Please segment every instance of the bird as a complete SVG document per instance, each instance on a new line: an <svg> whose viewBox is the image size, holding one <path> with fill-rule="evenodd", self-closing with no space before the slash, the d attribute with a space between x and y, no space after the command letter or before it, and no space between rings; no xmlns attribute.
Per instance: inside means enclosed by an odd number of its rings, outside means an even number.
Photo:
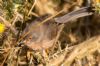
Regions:
<svg viewBox="0 0 100 66"><path fill-rule="evenodd" d="M63 16L59 17L57 17L48 21L47 22L40 25L39 25L42 21L48 17L48 15L43 16L38 18L30 23L31 24L27 25L25 29L23 30L22 35L26 35L25 36L23 39L24 44L30 48L34 50L38 50L47 49L53 46L55 39L55 38L57 35L58 30L59 28L56 23L67 23L71 21L72 20L77 19L81 17L88 16L94 14L90 11L87 10L91 7L83 7L75 11L73 11L68 13ZM28 33L28 34L25 33L29 32Z"/></svg>

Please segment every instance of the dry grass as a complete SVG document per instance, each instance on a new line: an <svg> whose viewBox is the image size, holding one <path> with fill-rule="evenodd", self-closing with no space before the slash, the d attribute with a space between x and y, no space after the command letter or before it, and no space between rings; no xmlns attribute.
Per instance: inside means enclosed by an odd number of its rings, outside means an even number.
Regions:
<svg viewBox="0 0 100 66"><path fill-rule="evenodd" d="M80 7L83 7L83 3L87 1L83 0L27 0L23 1L17 0L10 0L6 1L0 0L0 23L3 23L6 27L5 31L2 33L0 33L1 36L2 34L2 37L0 37L0 66L100 66L100 17L99 13L100 9L98 8L96 4L99 2L100 4L99 0L93 1L95 0L93 0L92 5L95 6L95 11L92 16L84 17L83 17L79 19L72 20L64 24L60 24L55 21L54 20L55 17L61 16L65 14L75 10L80 9Z"/></svg>

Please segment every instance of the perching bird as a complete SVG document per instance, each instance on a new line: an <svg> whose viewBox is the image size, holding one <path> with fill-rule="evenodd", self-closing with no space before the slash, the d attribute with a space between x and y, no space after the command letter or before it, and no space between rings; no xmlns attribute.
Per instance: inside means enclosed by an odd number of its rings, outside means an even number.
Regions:
<svg viewBox="0 0 100 66"><path fill-rule="evenodd" d="M91 7L84 7L82 8L81 8L75 11L73 11L65 15L54 19L55 20L50 20L47 22L43 24L39 25L44 19L40 18L37 19L32 22L27 26L26 27L22 33L22 37L24 34L25 36L23 39L24 44L30 48L34 50L38 50L47 49L53 46L55 40L56 34L57 36L58 26L53 22L63 23L67 23L72 20L82 17L90 15L94 14L93 13L88 11L88 9ZM46 16L45 18L47 18Z"/></svg>

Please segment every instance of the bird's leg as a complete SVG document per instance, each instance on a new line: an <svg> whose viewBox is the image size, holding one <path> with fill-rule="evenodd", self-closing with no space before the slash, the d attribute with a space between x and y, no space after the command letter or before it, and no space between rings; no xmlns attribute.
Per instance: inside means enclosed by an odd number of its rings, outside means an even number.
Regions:
<svg viewBox="0 0 100 66"><path fill-rule="evenodd" d="M42 49L41 52L42 55L44 60L46 61L50 60L49 59L48 55L45 49Z"/></svg>

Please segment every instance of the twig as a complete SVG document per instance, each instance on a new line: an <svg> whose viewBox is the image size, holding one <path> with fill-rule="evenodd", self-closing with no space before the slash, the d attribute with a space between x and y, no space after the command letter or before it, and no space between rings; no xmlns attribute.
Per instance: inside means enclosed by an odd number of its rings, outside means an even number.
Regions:
<svg viewBox="0 0 100 66"><path fill-rule="evenodd" d="M73 61L75 58L81 59L86 56L93 53L94 52L99 49L100 49L100 35L99 35L97 36L96 36L78 45L77 45L69 55L69 57L68 57L63 61L63 65L66 66L66 65L69 66L70 66L70 65Z"/></svg>
<svg viewBox="0 0 100 66"><path fill-rule="evenodd" d="M28 16L29 16L36 3L36 0L34 0L34 2L28 14Z"/></svg>
<svg viewBox="0 0 100 66"><path fill-rule="evenodd" d="M45 66L70 66L71 63L77 58L77 59L81 59L85 57L86 56L90 55L91 54L97 50L100 49L100 35L93 37L90 39L80 44L76 45L73 49L73 51L69 54L67 54L70 47L67 48L67 50L65 49L66 50L59 55L58 56L58 57L54 59L50 59L49 63Z"/></svg>
<svg viewBox="0 0 100 66"><path fill-rule="evenodd" d="M7 58L10 53L9 50L3 61L1 65L0 66L4 66L4 64Z"/></svg>

